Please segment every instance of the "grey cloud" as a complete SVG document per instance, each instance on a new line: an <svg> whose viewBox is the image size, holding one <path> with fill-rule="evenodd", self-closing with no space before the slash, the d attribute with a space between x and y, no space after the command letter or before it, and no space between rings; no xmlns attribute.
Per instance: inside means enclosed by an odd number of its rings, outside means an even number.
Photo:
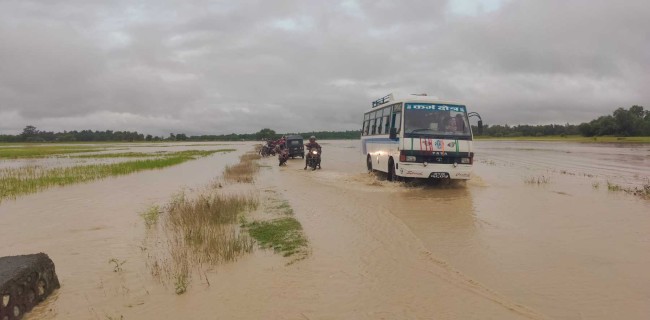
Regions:
<svg viewBox="0 0 650 320"><path fill-rule="evenodd" d="M639 0L619 2L600 0L557 1L505 0L498 10L476 15L452 15L447 8L447 1L291 1L115 1L69 1L62 3L28 0L0 4L0 133L16 132L29 123L47 130L97 129L136 130L158 134L185 132L189 134L251 132L267 127L282 131L358 129L361 112L368 108L371 100L390 92L427 92L442 98L467 102L471 109L481 112L487 123L518 123L581 122L632 104L648 105L650 94L645 87L650 79L650 41L649 30L650 2Z"/></svg>

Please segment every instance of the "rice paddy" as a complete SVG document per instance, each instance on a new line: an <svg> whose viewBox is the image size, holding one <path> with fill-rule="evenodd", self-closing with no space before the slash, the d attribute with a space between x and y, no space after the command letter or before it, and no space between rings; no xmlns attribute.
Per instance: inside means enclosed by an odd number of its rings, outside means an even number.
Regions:
<svg viewBox="0 0 650 320"><path fill-rule="evenodd" d="M0 169L0 201L8 198L13 199L21 195L33 193L55 186L62 186L91 181L113 176L125 175L136 172L146 170L160 169L219 152L227 152L233 149L222 149L220 150L192 150L168 153L156 158L107 164L96 164L57 168L46 168L39 166L30 166L18 168L10 168Z"/></svg>
<svg viewBox="0 0 650 320"><path fill-rule="evenodd" d="M49 146L25 146L21 145L19 146L4 146L0 147L0 159L26 159L39 158L77 153L95 152L107 150L103 147L75 146L63 146L59 145Z"/></svg>

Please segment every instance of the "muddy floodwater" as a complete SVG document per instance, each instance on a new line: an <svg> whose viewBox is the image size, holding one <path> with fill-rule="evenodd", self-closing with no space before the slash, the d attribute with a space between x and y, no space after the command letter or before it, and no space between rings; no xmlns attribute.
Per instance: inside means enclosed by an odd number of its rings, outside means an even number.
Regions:
<svg viewBox="0 0 650 320"><path fill-rule="evenodd" d="M205 268L204 278L194 277L186 293L179 295L153 278L147 264L147 252L143 244L148 235L140 213L153 205L165 205L178 191L201 189L220 176L225 166L236 163L240 155L253 149L253 143L219 145L197 144L193 149L235 148L236 152L220 153L167 168L47 190L0 203L0 256L44 252L54 260L62 288L25 318L31 319L650 319L650 219L650 200L618 189L630 189L650 183L650 145L476 141L475 177L466 183L425 185L410 183L390 183L380 174L366 174L359 141L323 141L322 170L305 172L303 159L289 160L287 167L278 167L275 158L262 159L256 182L250 188L263 199L265 194L275 194L289 202L309 241L309 253L305 259L293 262L269 250L257 249L233 262ZM116 273L110 259L123 261L122 270Z"/></svg>

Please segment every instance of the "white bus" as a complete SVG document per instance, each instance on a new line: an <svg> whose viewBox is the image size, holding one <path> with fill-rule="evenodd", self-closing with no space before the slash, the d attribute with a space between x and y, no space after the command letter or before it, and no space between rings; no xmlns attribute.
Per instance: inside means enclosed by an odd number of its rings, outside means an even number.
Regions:
<svg viewBox="0 0 650 320"><path fill-rule="evenodd" d="M482 128L482 121L476 112L468 113L465 104L443 101L424 95L412 95L396 99L392 93L382 98L372 102L372 108L364 113L363 125L361 138L362 150L365 156L368 170L386 172L388 179L392 181L399 177L446 179L471 179L474 153L472 144L473 136L468 116L477 116L479 120L479 132Z"/></svg>

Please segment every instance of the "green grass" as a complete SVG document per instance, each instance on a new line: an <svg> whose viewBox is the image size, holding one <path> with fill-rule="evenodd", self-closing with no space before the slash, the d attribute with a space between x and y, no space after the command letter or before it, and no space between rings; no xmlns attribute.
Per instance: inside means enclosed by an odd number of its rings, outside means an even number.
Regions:
<svg viewBox="0 0 650 320"><path fill-rule="evenodd" d="M0 159L12 159L35 158L42 158L46 157L76 153L94 152L106 150L106 148L96 148L85 146L42 146L29 146L7 147L0 147Z"/></svg>
<svg viewBox="0 0 650 320"><path fill-rule="evenodd" d="M98 159L103 158L136 158L159 157L189 156L204 156L209 155L216 152L229 152L236 151L236 149L221 149L217 150L190 150L174 152L160 151L150 153L136 152L113 153L91 154L85 154L81 155L69 156L72 158L94 158Z"/></svg>
<svg viewBox="0 0 650 320"><path fill-rule="evenodd" d="M155 205L149 208L145 211L140 214L140 215L144 220L146 227L149 228L157 223L159 219L160 213L161 211L159 206Z"/></svg>
<svg viewBox="0 0 650 320"><path fill-rule="evenodd" d="M158 158L132 161L110 164L100 164L58 168L28 167L0 169L0 203L3 199L10 198L14 198L21 195L37 192L53 186L63 186L77 183L86 182L113 176L125 175L136 172L145 170L160 169L178 164L204 156L218 152L220 150L208 151L201 151L194 150L173 153L163 158Z"/></svg>
<svg viewBox="0 0 650 320"><path fill-rule="evenodd" d="M94 158L98 159L103 158L128 158L143 157L141 158L150 157L163 156L164 154L163 152L153 153L131 152L127 152L125 153L110 153L96 154L92 154L74 155L69 158Z"/></svg>
<svg viewBox="0 0 650 320"><path fill-rule="evenodd" d="M301 252L306 248L308 242L302 231L302 226L295 218L289 217L265 221L255 221L244 225L248 230L249 234L264 248L272 248L276 252L282 253L285 257Z"/></svg>
<svg viewBox="0 0 650 320"><path fill-rule="evenodd" d="M292 215L295 213L294 212L288 201L284 200L283 200L276 206L272 208L275 209L279 211L281 213L287 215Z"/></svg>
<svg viewBox="0 0 650 320"><path fill-rule="evenodd" d="M552 136L530 137L498 137L478 136L474 136L475 140L486 141L548 141L571 142L594 143L650 143L650 137L615 137L611 136L591 137L587 137L575 135L571 135L567 136Z"/></svg>

